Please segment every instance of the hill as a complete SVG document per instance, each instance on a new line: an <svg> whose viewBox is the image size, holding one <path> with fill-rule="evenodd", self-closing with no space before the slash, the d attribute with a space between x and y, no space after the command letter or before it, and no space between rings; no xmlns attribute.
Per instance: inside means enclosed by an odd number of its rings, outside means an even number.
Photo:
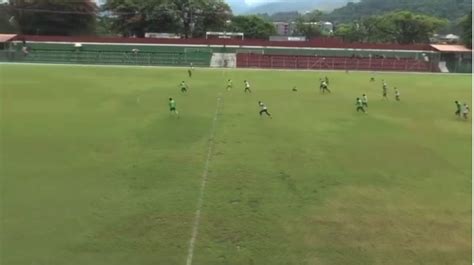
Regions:
<svg viewBox="0 0 474 265"><path fill-rule="evenodd" d="M247 11L249 8L250 7L246 4L245 0L226 0L225 2L230 6L234 14L240 14Z"/></svg>
<svg viewBox="0 0 474 265"><path fill-rule="evenodd" d="M335 22L350 22L365 16L375 15L398 10L405 10L443 18L453 21L457 21L471 10L472 6L471 0L401 0L362 0L357 3L348 3L346 6L336 9L328 15L328 19Z"/></svg>
<svg viewBox="0 0 474 265"><path fill-rule="evenodd" d="M248 10L248 11L244 13L251 14L256 14L263 13L272 14L280 12L286 12L293 11L304 12L313 10L317 9L325 11L330 11L336 8L343 6L352 0L294 0L296 1L291 1L273 2L261 5Z"/></svg>

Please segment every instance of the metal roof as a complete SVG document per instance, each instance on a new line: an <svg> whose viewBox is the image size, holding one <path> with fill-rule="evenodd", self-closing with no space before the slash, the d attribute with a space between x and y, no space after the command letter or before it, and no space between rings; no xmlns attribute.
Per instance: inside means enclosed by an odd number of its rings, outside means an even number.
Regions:
<svg viewBox="0 0 474 265"><path fill-rule="evenodd" d="M431 47L432 47L436 50L442 52L452 52L467 53L471 53L472 51L473 50L469 49L462 45L455 45L437 44L432 44Z"/></svg>
<svg viewBox="0 0 474 265"><path fill-rule="evenodd" d="M0 43L2 43L7 42L11 40L17 36L16 34L0 34Z"/></svg>

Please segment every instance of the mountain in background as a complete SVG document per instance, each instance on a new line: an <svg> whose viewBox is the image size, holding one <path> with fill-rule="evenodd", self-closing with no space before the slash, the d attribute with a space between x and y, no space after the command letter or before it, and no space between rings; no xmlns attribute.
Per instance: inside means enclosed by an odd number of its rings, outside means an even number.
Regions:
<svg viewBox="0 0 474 265"><path fill-rule="evenodd" d="M233 14L241 14L246 12L250 7L246 4L245 0L226 0L225 2L230 6L233 12Z"/></svg>
<svg viewBox="0 0 474 265"><path fill-rule="evenodd" d="M467 15L472 8L472 0L362 0L357 3L348 3L346 6L336 9L327 16L329 20L336 22L349 22L368 16L381 14L394 11L403 10L434 16L447 19L453 22L459 21L463 16Z"/></svg>
<svg viewBox="0 0 474 265"><path fill-rule="evenodd" d="M249 9L244 13L249 14L258 14L263 13L272 14L280 12L284 12L297 11L302 13L316 9L323 11L330 11L336 8L341 7L345 5L350 2L357 2L357 0L288 0L286 1L277 1L265 4L260 5Z"/></svg>

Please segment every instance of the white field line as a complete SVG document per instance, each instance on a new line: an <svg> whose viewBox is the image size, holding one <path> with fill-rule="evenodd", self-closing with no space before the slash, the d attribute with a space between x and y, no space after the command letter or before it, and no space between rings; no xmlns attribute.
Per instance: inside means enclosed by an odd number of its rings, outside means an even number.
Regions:
<svg viewBox="0 0 474 265"><path fill-rule="evenodd" d="M213 151L214 145L215 130L217 122L220 107L221 103L221 94L220 92L217 99L216 108L209 138L208 150L203 173L201 178L201 182L199 194L195 216L192 228L192 234L189 243L186 265L191 265L193 260L194 251L196 239L198 234L199 225L201 216L201 211L203 203L203 199L207 182L209 166Z"/></svg>
<svg viewBox="0 0 474 265"><path fill-rule="evenodd" d="M84 67L111 68L121 68L156 69L183 69L189 66L158 66L136 65L119 65L85 64L74 64L52 63L35 63L13 62L0 62L0 66L3 65L25 65L48 66L75 67ZM269 71L274 72L276 71L285 72L345 72L345 70L313 69L282 69L260 68L220 68L202 67L198 67L194 66L195 69L204 70L215 71L225 69L239 71ZM472 73L449 73L429 72L425 72L383 71L352 70L349 70L350 73L358 73L381 74L396 74L419 75L472 75Z"/></svg>

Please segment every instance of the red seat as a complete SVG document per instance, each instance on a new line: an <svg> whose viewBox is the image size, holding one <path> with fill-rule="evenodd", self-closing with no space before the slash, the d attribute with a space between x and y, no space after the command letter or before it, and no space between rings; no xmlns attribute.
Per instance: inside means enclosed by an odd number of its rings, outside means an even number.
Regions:
<svg viewBox="0 0 474 265"><path fill-rule="evenodd" d="M300 69L336 69L359 70L374 70L381 71L385 70L392 71L431 71L431 66L429 62L427 62L410 58L359 58L345 57L329 56L325 57L315 56L276 55L267 54L239 53L237 55L237 67L266 68Z"/></svg>

